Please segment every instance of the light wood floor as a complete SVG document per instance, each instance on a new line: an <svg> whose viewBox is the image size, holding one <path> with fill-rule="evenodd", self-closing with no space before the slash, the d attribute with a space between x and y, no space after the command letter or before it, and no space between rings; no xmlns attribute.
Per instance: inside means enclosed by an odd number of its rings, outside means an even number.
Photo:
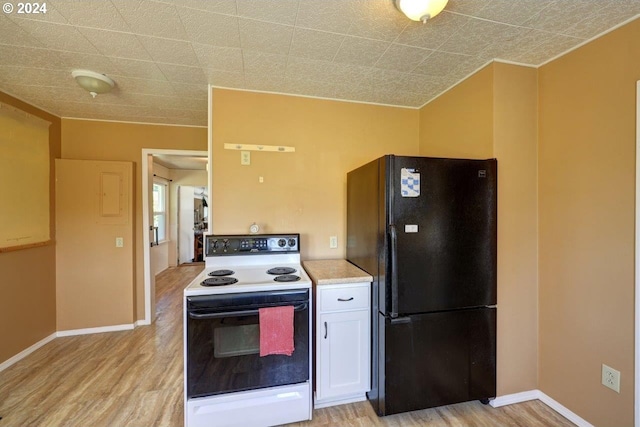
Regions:
<svg viewBox="0 0 640 427"><path fill-rule="evenodd" d="M160 274L156 279L158 316L154 325L139 327L134 330L81 336L57 338L21 361L0 373L0 427L45 426L85 427L114 426L183 426L182 290L202 269L201 265L172 268ZM309 426L447 426L452 427L475 426L528 426L574 426L570 422L540 402L534 401L496 409L474 402L378 418L367 401L314 411L312 421L291 425L296 427Z"/></svg>

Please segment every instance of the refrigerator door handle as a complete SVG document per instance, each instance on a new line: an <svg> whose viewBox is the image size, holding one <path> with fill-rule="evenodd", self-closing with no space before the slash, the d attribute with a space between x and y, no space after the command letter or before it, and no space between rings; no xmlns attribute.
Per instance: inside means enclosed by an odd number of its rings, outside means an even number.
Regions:
<svg viewBox="0 0 640 427"><path fill-rule="evenodd" d="M390 236L390 243L391 275L391 310L390 315L393 319L398 316L398 279L397 256L397 232L395 224L390 224L389 228Z"/></svg>
<svg viewBox="0 0 640 427"><path fill-rule="evenodd" d="M394 318L390 319L390 323L393 324L400 324L411 323L411 321L412 321L410 317L396 317L398 318Z"/></svg>

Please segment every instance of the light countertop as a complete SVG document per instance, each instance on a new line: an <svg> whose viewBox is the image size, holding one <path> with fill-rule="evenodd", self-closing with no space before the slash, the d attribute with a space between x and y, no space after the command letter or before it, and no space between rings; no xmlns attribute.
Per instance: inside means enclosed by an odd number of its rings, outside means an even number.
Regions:
<svg viewBox="0 0 640 427"><path fill-rule="evenodd" d="M303 266L305 270L316 285L353 283L370 282L373 280L372 276L342 258L338 260L317 260L303 261Z"/></svg>

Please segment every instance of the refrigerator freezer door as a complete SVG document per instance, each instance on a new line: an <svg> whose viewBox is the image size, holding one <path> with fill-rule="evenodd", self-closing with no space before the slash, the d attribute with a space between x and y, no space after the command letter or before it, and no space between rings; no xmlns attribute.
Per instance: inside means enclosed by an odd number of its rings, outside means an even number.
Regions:
<svg viewBox="0 0 640 427"><path fill-rule="evenodd" d="M387 295L391 296L380 310L394 317L411 314L453 309L494 305L496 301L497 189L497 165L495 160L470 160L388 156L388 200L390 255L394 269L387 277Z"/></svg>
<svg viewBox="0 0 640 427"><path fill-rule="evenodd" d="M496 397L496 308L479 308L417 315L395 319L379 315L380 329L386 341L377 374L379 383L385 385L377 390L376 399L371 402L380 416L468 401Z"/></svg>

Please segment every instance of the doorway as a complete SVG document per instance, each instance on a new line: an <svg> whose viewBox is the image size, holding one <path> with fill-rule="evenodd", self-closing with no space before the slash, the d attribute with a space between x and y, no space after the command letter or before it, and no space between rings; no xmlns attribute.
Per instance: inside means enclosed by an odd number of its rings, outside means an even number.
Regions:
<svg viewBox="0 0 640 427"><path fill-rule="evenodd" d="M208 230L208 225L209 199L207 186L179 186L177 194L178 198L177 221L177 265L191 264L204 261L203 241L203 237Z"/></svg>
<svg viewBox="0 0 640 427"><path fill-rule="evenodd" d="M142 149L143 247L144 260L145 321L138 324L151 324L156 316L155 275L168 268L178 266L178 192L180 187L187 186L209 188L208 155L207 151Z"/></svg>

